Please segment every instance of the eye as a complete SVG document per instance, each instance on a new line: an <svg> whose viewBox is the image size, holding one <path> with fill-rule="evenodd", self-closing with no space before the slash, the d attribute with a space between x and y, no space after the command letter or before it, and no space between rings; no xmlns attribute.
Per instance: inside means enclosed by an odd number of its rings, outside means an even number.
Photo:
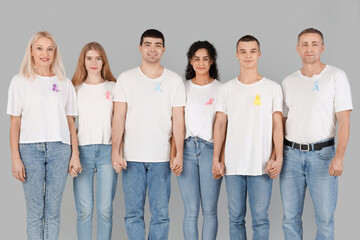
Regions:
<svg viewBox="0 0 360 240"><path fill-rule="evenodd" d="M49 50L50 52L53 51L53 48L48 48L48 52Z"/></svg>
<svg viewBox="0 0 360 240"><path fill-rule="evenodd" d="M90 61L91 59L91 57L86 57L86 60Z"/></svg>
<svg viewBox="0 0 360 240"><path fill-rule="evenodd" d="M100 61L103 59L100 57L98 57L97 60Z"/></svg>
<svg viewBox="0 0 360 240"><path fill-rule="evenodd" d="M42 47L39 46L35 49L39 50L42 50Z"/></svg>

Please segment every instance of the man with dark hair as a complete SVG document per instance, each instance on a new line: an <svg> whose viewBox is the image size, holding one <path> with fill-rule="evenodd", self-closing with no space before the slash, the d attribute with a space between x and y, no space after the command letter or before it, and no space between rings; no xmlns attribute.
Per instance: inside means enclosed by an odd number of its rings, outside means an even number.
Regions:
<svg viewBox="0 0 360 240"><path fill-rule="evenodd" d="M321 62L320 57L325 48L322 33L316 29L310 28L302 31L298 36L297 51L302 61L302 68L284 79L282 84L284 96L284 103L283 120L285 128L284 153L284 163L280 178L280 186L284 212L283 223L284 236L286 240L301 240L303 235L302 224L302 216L306 189L308 186L314 207L317 227L316 239L323 239L330 240L334 239L334 214L336 205L338 188L338 181L337 177L341 175L343 170L343 160L349 136L350 120L350 112L352 108L351 92L348 80L345 73L339 69ZM336 129L336 121L338 125L337 132L338 137L336 151L334 138Z"/></svg>
<svg viewBox="0 0 360 240"><path fill-rule="evenodd" d="M112 129L112 164L117 173L123 170L122 177L126 212L125 221L128 236L130 240L145 239L144 207L147 189L151 215L148 239L167 239L169 230L168 206L170 195L170 139L172 132L177 151L172 163L172 170L178 174L182 172L184 133L184 118L185 90L182 78L175 73L163 67L160 63L161 58L165 50L163 34L157 30L148 30L142 35L139 48L143 60L139 67L123 72L118 78L114 94L114 115Z"/></svg>
<svg viewBox="0 0 360 240"><path fill-rule="evenodd" d="M245 219L246 211L246 200L248 194L252 218L253 239L269 240L269 227L268 210L270 203L272 187L272 179L276 179L281 170L282 162L283 134L282 125L282 113L283 99L280 85L258 74L258 60L261 55L259 42L255 37L248 35L238 39L236 55L239 61L240 71L238 77L222 85L216 108L216 119L214 129L213 173L215 178L223 174L226 166L225 179L228 198L229 218L229 230L231 239L246 239ZM220 160L220 153L226 136L225 149L225 166Z"/></svg>

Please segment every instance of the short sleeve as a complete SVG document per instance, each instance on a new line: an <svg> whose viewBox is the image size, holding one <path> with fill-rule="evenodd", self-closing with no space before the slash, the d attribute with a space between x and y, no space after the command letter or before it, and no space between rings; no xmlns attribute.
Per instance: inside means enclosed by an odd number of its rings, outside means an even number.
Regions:
<svg viewBox="0 0 360 240"><path fill-rule="evenodd" d="M185 87L183 82L181 78L180 77L175 93L172 104L172 107L181 107L185 106L186 98Z"/></svg>
<svg viewBox="0 0 360 240"><path fill-rule="evenodd" d="M114 95L113 100L115 102L127 102L126 93L125 95L124 87L125 77L124 79L124 74L120 74L115 85L114 91Z"/></svg>
<svg viewBox="0 0 360 240"><path fill-rule="evenodd" d="M273 88L273 97L272 101L273 105L272 104L273 110L272 108L273 113L276 112L283 112L283 96L281 88L279 84L275 84Z"/></svg>
<svg viewBox="0 0 360 240"><path fill-rule="evenodd" d="M8 97L7 110L7 114L14 116L20 116L22 113L23 109L23 105L21 100L20 87L19 80L15 75L11 81L8 91Z"/></svg>
<svg viewBox="0 0 360 240"><path fill-rule="evenodd" d="M283 100L283 109L282 114L283 112L283 117L287 117L288 115L288 108L286 104L286 95L285 88L286 90L285 85L283 80L282 84L282 88Z"/></svg>
<svg viewBox="0 0 360 240"><path fill-rule="evenodd" d="M76 97L76 93L75 89L73 85L69 79L65 79L62 81L69 81L67 82L68 86L67 88L68 90L67 99L66 103L65 112L67 116L76 116L78 115L78 111Z"/></svg>
<svg viewBox="0 0 360 240"><path fill-rule="evenodd" d="M227 115L227 113L226 100L225 102L226 97L225 86L227 85L222 85L220 89L220 92L219 92L217 101L216 106L216 111L221 112L222 112Z"/></svg>
<svg viewBox="0 0 360 240"><path fill-rule="evenodd" d="M345 72L344 72L340 70L337 75L335 81L335 95L334 102L335 112L338 112L346 110L351 110L353 109L352 102L351 91L349 82Z"/></svg>

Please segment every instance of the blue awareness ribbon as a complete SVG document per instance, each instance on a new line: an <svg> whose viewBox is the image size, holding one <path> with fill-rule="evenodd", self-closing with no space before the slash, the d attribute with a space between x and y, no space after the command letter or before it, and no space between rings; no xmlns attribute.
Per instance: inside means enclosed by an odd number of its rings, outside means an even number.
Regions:
<svg viewBox="0 0 360 240"><path fill-rule="evenodd" d="M313 92L314 91L316 91L314 90L319 91L319 82L316 80L314 84Z"/></svg>
<svg viewBox="0 0 360 240"><path fill-rule="evenodd" d="M159 82L156 83L156 88L154 90L155 92L160 91L158 92L162 92L161 85L161 83Z"/></svg>

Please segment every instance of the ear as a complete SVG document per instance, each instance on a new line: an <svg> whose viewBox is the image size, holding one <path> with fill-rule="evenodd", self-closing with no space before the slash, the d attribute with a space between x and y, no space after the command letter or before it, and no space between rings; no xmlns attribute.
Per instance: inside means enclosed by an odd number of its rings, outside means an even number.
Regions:
<svg viewBox="0 0 360 240"><path fill-rule="evenodd" d="M296 48L296 50L299 55L300 55L299 50L299 45L297 43Z"/></svg>
<svg viewBox="0 0 360 240"><path fill-rule="evenodd" d="M258 54L260 54L258 56L260 57L261 56L261 52L260 49Z"/></svg>
<svg viewBox="0 0 360 240"><path fill-rule="evenodd" d="M321 49L321 55L323 53L325 49L325 45L323 43Z"/></svg>

